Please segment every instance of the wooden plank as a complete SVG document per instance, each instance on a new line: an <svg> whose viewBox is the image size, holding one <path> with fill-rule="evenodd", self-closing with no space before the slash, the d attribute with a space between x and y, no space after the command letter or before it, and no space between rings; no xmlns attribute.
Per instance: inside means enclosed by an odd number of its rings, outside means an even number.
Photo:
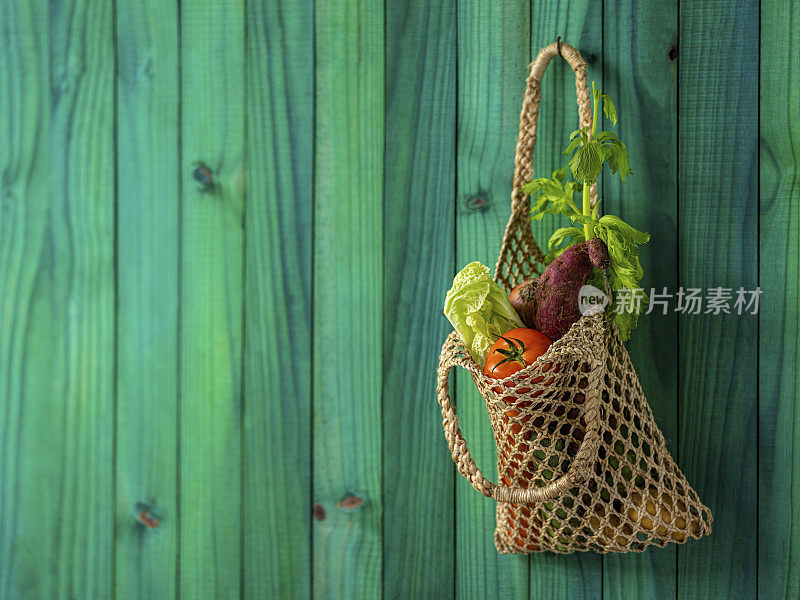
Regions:
<svg viewBox="0 0 800 600"><path fill-rule="evenodd" d="M381 396L383 339L382 255L384 119L383 2L362 3L355 0L333 0L316 3L316 129L315 169L307 172L315 182L315 226L313 384L313 502L320 506L313 529L313 592L315 597L373 598L381 596L382 578ZM344 498L360 498L355 500L339 505Z"/></svg>
<svg viewBox="0 0 800 600"><path fill-rule="evenodd" d="M0 596L17 599L109 597L112 592L113 532L114 276L113 16L110 3L95 1L68 1L46 7L39 3L7 2L1 7L7 63L0 78L0 120L9 138L0 151L0 167L4 173L0 226L0 311L0 380L2 387L0 442L0 547Z"/></svg>
<svg viewBox="0 0 800 600"><path fill-rule="evenodd" d="M454 593L454 469L436 412L433 390L436 386L435 369L441 345L451 327L441 313L444 294L451 284L455 244L454 215L456 92L455 2L451 0L388 3L386 19L387 94L384 229L384 362L383 404L385 525L384 530L384 589L386 598L451 598Z"/></svg>
<svg viewBox="0 0 800 600"><path fill-rule="evenodd" d="M4 172L3 193L0 203L0 339L0 517L0 539L14 542L0 544L0 597L29 599L54 596L62 586L55 573L43 578L41 566L54 564L61 558L56 541L61 498L39 492L42 478L52 477L52 481L64 485L58 455L65 438L52 415L64 412L64 400L55 394L64 388L64 364L54 364L55 355L44 342L56 337L60 354L64 352L64 306L56 301L64 295L64 286L55 285L52 261L45 250L52 247L50 208L57 204L51 194L50 166L51 162L52 118L50 101L49 6L21 0L0 4L0 20L5 27L4 68L0 70L0 125L6 133L6 141L0 147L0 171ZM44 366L53 377L41 378L34 377Z"/></svg>
<svg viewBox="0 0 800 600"><path fill-rule="evenodd" d="M602 2L598 0L572 0L556 3L543 0L532 0L531 5L531 62L541 48L556 40L558 36L578 48L587 63L589 81L602 82L603 69ZM542 82L542 99L537 130L537 144L534 154L534 176L550 177L553 170L567 164L568 160L562 153L570 134L578 125L577 105L573 72L565 61L556 57L548 68ZM603 557L594 553L578 553L567 556L542 553L532 555L530 561L530 599L548 600L555 598L600 598L601 592ZM532 221L535 239L546 253L549 238L556 228L569 225L562 217L549 216L539 221Z"/></svg>
<svg viewBox="0 0 800 600"><path fill-rule="evenodd" d="M242 2L227 0L210 3L199 0L185 0L181 3L182 119L181 173L182 177L180 347L179 453L180 471L180 593L183 598L240 598L241 444L242 347L244 175L244 15Z"/></svg>
<svg viewBox="0 0 800 600"><path fill-rule="evenodd" d="M275 3L247 2L247 167L248 203L246 229L246 319L244 445L244 555L243 584L245 598L309 598L311 577L310 564L311 368L311 256L313 129L313 36L313 1L288 0Z"/></svg>
<svg viewBox="0 0 800 600"><path fill-rule="evenodd" d="M51 230L54 260L51 274L57 282L57 299L64 304L54 309L59 313L63 348L62 440L62 473L51 485L61 480L61 531L56 535L59 556L57 597L101 597L110 592L113 554L112 471L114 380L114 123L114 55L112 6L101 0L73 0L51 8L51 31L53 96L51 175L53 199ZM40 366L50 372L51 363L40 362ZM74 518L84 514L88 520Z"/></svg>
<svg viewBox="0 0 800 600"><path fill-rule="evenodd" d="M456 220L457 229L456 270L475 259L494 269L504 229L509 216L511 186L520 109L530 57L530 4L528 0L505 2L470 0L458 4L458 86L457 191ZM529 589L528 559L523 556L499 555L494 547L495 502L476 492L464 478L458 476L456 483L456 595L460 598L527 598ZM469 375L460 368L456 378L456 404L461 426L478 467L496 481L496 450L485 405ZM483 205L476 208L475 198L483 200Z"/></svg>
<svg viewBox="0 0 800 600"><path fill-rule="evenodd" d="M716 287L755 290L757 282L757 177L758 9L756 3L738 3L734 11L728 1L680 4L679 139L679 284L705 290ZM756 482L757 317L738 315L734 309L730 315L682 315L679 319L679 441L678 464L714 515L713 534L700 541L692 541L678 549L678 598L755 598L757 531L752 527L757 515Z"/></svg>
<svg viewBox="0 0 800 600"><path fill-rule="evenodd" d="M635 227L651 234L651 243L642 249L641 260L646 273L640 285L648 291L654 286L660 294L664 286L674 295L678 276L677 222L677 63L669 57L669 48L677 42L678 0L642 4L631 0L617 0L604 4L604 91L611 95L620 117L616 128L606 119L605 128L615 130L628 148L634 173L624 184L606 170L603 177L603 211L619 216ZM662 307L653 304L654 312L642 316L629 344L629 349L641 383L658 424L673 455L677 452L678 376L677 339L675 333L679 317L671 308L665 316ZM610 554L604 558L603 598L676 598L676 546L635 554Z"/></svg>
<svg viewBox="0 0 800 600"><path fill-rule="evenodd" d="M116 595L117 599L164 598L173 596L176 588L177 514L176 497L177 457L176 430L177 424L178 188L178 37L176 5L155 0L121 0L117 3L118 121L118 316L117 500ZM159 521L157 528L146 527L137 517L144 510Z"/></svg>
<svg viewBox="0 0 800 600"><path fill-rule="evenodd" d="M761 3L760 128L760 191L759 284L763 292L759 321L759 492L758 595L762 598L794 598L800 596L800 528L793 517L800 504L800 482L791 475L800 469L800 412L796 407L799 386L800 352L798 345L798 291L800 284L798 273L798 248L800 244L800 198L796 149L800 140L800 82L791 74L797 72L797 53L800 46L800 5L766 0Z"/></svg>

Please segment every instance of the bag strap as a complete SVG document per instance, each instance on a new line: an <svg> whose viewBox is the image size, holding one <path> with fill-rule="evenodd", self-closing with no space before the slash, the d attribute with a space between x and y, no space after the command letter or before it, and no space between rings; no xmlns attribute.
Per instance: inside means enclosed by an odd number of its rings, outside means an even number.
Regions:
<svg viewBox="0 0 800 600"><path fill-rule="evenodd" d="M585 414L586 432L583 441L567 472L543 487L526 489L495 484L484 477L471 455L459 426L458 418L449 394L449 374L454 366L462 366L474 375L478 374L478 368L474 361L459 359L454 349L457 343L456 332L451 333L443 345L438 371L437 394L438 402L441 407L445 434L453 459L459 471L477 491L500 502L521 503L534 503L556 498L585 480L589 473L599 448L601 424L603 420L600 408L602 373L601 345L604 341L602 315L590 316L591 334L588 340L582 340L581 348L563 345L561 354L574 357L577 353L590 354L586 361L590 364L586 391Z"/></svg>
<svg viewBox="0 0 800 600"><path fill-rule="evenodd" d="M591 97L587 83L586 64L577 49L565 42L557 41L542 49L531 66L521 112L519 136L516 148L511 215L505 230L500 253L495 271L495 280L510 290L517 282L512 271L512 263L522 261L522 280L537 272L536 263L542 264L544 257L532 234L530 222L529 197L522 190L523 186L531 180L533 155L537 137L537 124L541 99L541 82L544 72L552 59L560 54L574 70L579 119L579 127L590 126L592 121ZM595 206L597 202L596 183L591 186L591 206Z"/></svg>

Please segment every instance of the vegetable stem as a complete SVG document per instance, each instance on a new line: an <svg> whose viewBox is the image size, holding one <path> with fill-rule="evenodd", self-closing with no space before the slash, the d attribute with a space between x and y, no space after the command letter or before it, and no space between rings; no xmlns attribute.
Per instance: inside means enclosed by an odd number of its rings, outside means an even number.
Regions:
<svg viewBox="0 0 800 600"><path fill-rule="evenodd" d="M595 90L595 85L593 80L592 85L593 108L592 125L588 137L590 141L594 139L596 134L598 106L599 100L599 95ZM590 187L593 182L587 181L583 181L583 196L582 211L583 215L592 218L592 213L590 199ZM584 231L585 239L588 240L595 237L594 230L594 226L590 223L584 223Z"/></svg>
<svg viewBox="0 0 800 600"><path fill-rule="evenodd" d="M586 216L592 217L590 199L590 188L591 184L589 182L585 182L583 186L583 194L582 213ZM594 226L590 223L584 223L584 231L585 239L587 240L594 237Z"/></svg>

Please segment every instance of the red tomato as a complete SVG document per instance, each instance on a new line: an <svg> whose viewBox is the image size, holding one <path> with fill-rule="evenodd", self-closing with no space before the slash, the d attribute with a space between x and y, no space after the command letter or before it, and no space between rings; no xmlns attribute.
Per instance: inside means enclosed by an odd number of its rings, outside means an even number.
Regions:
<svg viewBox="0 0 800 600"><path fill-rule="evenodd" d="M552 342L549 338L537 330L526 328L518 328L507 332L497 340L488 353L483 370L484 374L493 378L503 379L528 366L547 351Z"/></svg>

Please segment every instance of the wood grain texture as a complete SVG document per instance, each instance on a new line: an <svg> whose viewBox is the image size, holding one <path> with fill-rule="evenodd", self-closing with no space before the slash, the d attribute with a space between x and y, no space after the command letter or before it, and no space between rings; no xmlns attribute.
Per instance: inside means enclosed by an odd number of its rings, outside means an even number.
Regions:
<svg viewBox="0 0 800 600"><path fill-rule="evenodd" d="M180 597L228 599L240 597L241 470L242 330L244 182L244 13L241 1L225 0L210 3L199 0L185 0L181 3L182 119L181 177L182 181L181 247L180 364L179 434L180 438Z"/></svg>
<svg viewBox="0 0 800 600"><path fill-rule="evenodd" d="M0 74L0 395L0 599L7 600L138 598L563 598L794 598L800 596L800 543L797 433L800 204L798 161L800 8L775 0L756 2L634 2L630 0L446 0L366 3L356 0L4 1L0 5L3 59ZM762 288L760 315L645 315L629 346L658 424L684 472L716 516L711 537L639 555L505 556L494 550L495 505L458 476L450 460L433 394L436 356L449 325L439 311L453 274L472 259L494 266L508 214L518 117L528 67L536 52L560 34L589 60L589 74L615 99L635 175L622 186L606 175L604 208L654 235L643 255L645 287ZM539 176L566 162L560 151L576 120L573 78L567 66L556 59L545 76L534 169ZM494 480L495 450L483 401L462 372L453 385L462 426L479 466ZM136 523L142 503L161 519L155 532ZM557 222L551 219L533 224L543 250ZM679 28L678 60L666 57Z"/></svg>
<svg viewBox="0 0 800 600"><path fill-rule="evenodd" d="M114 379L114 171L113 17L111 4L98 0L74 0L51 6L53 110L51 149L52 213L52 297L54 313L59 315L58 333L48 341L64 359L57 377L64 388L55 397L60 400L61 424L53 423L51 414L38 413L50 427L60 427L63 443L59 452L39 455L49 462L58 457L61 475L51 483L61 497L55 537L60 557L56 569L58 583L54 597L101 597L111 592L113 558L112 470ZM51 362L38 363L49 372ZM47 333L42 330L40 342L47 340Z"/></svg>
<svg viewBox="0 0 800 600"><path fill-rule="evenodd" d="M556 40L559 35L578 49L586 62L589 81L602 82L603 67L602 2L598 0L572 0L554 3L543 0L531 0L531 41L530 62L534 60L540 49ZM567 164L569 158L562 154L571 133L578 125L578 120L574 73L564 59L554 58L547 70L542 82L542 97L534 156L534 177L550 177L553 170ZM530 556L530 599L534 600L600 598L601 592L603 558L595 553L578 553L567 556L542 553ZM539 221L532 221L534 236L543 251L547 252L549 238L556 228L570 225L565 217L548 216Z"/></svg>
<svg viewBox="0 0 800 600"><path fill-rule="evenodd" d="M179 168L178 161L178 36L176 4L157 1L120 0L116 5L118 82L117 113L118 233L118 320L116 514L116 595L117 599L168 598L175 594L178 520L176 499L177 455L177 353ZM156 529L146 527L136 518L145 509L161 521Z"/></svg>
<svg viewBox="0 0 800 600"><path fill-rule="evenodd" d="M739 3L734 11L728 2L709 2L680 4L679 132L679 284L704 290L714 287L751 290L756 288L758 215L757 194L758 9L755 3ZM714 515L713 535L678 548L678 598L753 598L756 593L756 538L752 526L756 518L756 441L757 367L756 316L738 316L735 310L730 315L681 315L679 322L679 449L677 460L684 474Z"/></svg>
<svg viewBox="0 0 800 600"><path fill-rule="evenodd" d="M508 2L469 0L458 4L458 107L456 224L457 230L456 270L475 260L488 266L493 272L510 209L510 196L520 109L530 57L530 3L526 0ZM496 503L475 491L464 477L458 476L456 483L456 592L457 598L528 597L528 558L518 555L498 555L493 542ZM497 454L484 402L467 372L457 368L455 402L462 429L478 467L495 482ZM484 200L483 207L472 211L474 197Z"/></svg>
<svg viewBox="0 0 800 600"><path fill-rule="evenodd" d="M53 132L51 114L48 5L20 1L0 3L0 21L5 27L4 68L0 70L0 126L6 134L6 142L0 145L0 170L3 174L0 206L0 390L0 540L0 597L24 600L55 596L63 583L55 576L42 577L42 568L54 566L60 560L57 519L61 511L61 498L40 492L41 479L49 477L63 486L62 462L57 453L65 443L64 435L48 415L63 413L64 363L53 364L55 354L41 341L55 332L60 356L64 351L64 308L57 301L65 295L65 286L55 281L51 211L55 205L50 177ZM41 378L45 369L55 377Z"/></svg>
<svg viewBox="0 0 800 600"><path fill-rule="evenodd" d="M676 0L655 3L615 0L604 3L604 74L603 91L612 97L620 120L615 128L607 118L603 128L616 131L628 148L634 173L625 183L605 169L602 180L603 212L619 216L636 228L651 234L651 242L639 254L646 274L640 284L650 294L650 288L674 294L677 287L678 250L677 245L677 64L668 57L670 47L677 42L678 5ZM677 330L678 317L672 305L664 316L662 307L654 303L651 315L642 315L629 344L630 353L654 416L672 454L677 452L678 379ZM638 554L604 556L603 599L654 598L676 598L676 546Z"/></svg>
<svg viewBox="0 0 800 600"><path fill-rule="evenodd" d="M307 171L315 185L314 346L313 387L313 502L320 505L327 515L325 519L313 521L313 593L320 598L374 598L382 595L382 549L381 428L383 284L382 255L384 122L384 10L382 2L361 3L354 0L317 1L316 6L316 128L315 171ZM348 496L362 499L358 506L338 506Z"/></svg>
<svg viewBox="0 0 800 600"><path fill-rule="evenodd" d="M112 591L114 534L113 519L114 238L113 39L111 6L105 2L73 1L42 7L19 2L3 3L4 54L10 62L0 78L0 120L9 138L0 151L2 186L0 237L0 271L2 275L0 345L1 400L0 458L0 595L15 599L109 597Z"/></svg>
<svg viewBox="0 0 800 600"><path fill-rule="evenodd" d="M311 589L310 552L311 381L311 271L313 127L313 38L306 34L313 29L313 2L292 0L273 3L247 3L247 65L246 69L247 137L246 320L244 436L244 553L243 584L245 598L310 598Z"/></svg>
<svg viewBox="0 0 800 600"><path fill-rule="evenodd" d="M794 476L800 466L800 411L797 407L800 364L798 318L800 314L800 281L798 265L800 250L800 176L798 170L798 149L800 145L800 82L792 74L797 72L800 43L800 5L766 0L761 3L760 134L760 193L759 284L763 292L759 315L759 445L758 594L760 598L795 598L800 596L800 526L795 517L800 501L800 480Z"/></svg>
<svg viewBox="0 0 800 600"><path fill-rule="evenodd" d="M451 598L454 592L454 468L442 430L435 399L436 369L440 347L451 326L441 312L445 292L451 284L455 244L454 217L456 90L455 4L454 0L416 1L387 4L386 25L387 92L384 227L384 268L383 475L385 504L384 529L384 597L389 598Z"/></svg>

